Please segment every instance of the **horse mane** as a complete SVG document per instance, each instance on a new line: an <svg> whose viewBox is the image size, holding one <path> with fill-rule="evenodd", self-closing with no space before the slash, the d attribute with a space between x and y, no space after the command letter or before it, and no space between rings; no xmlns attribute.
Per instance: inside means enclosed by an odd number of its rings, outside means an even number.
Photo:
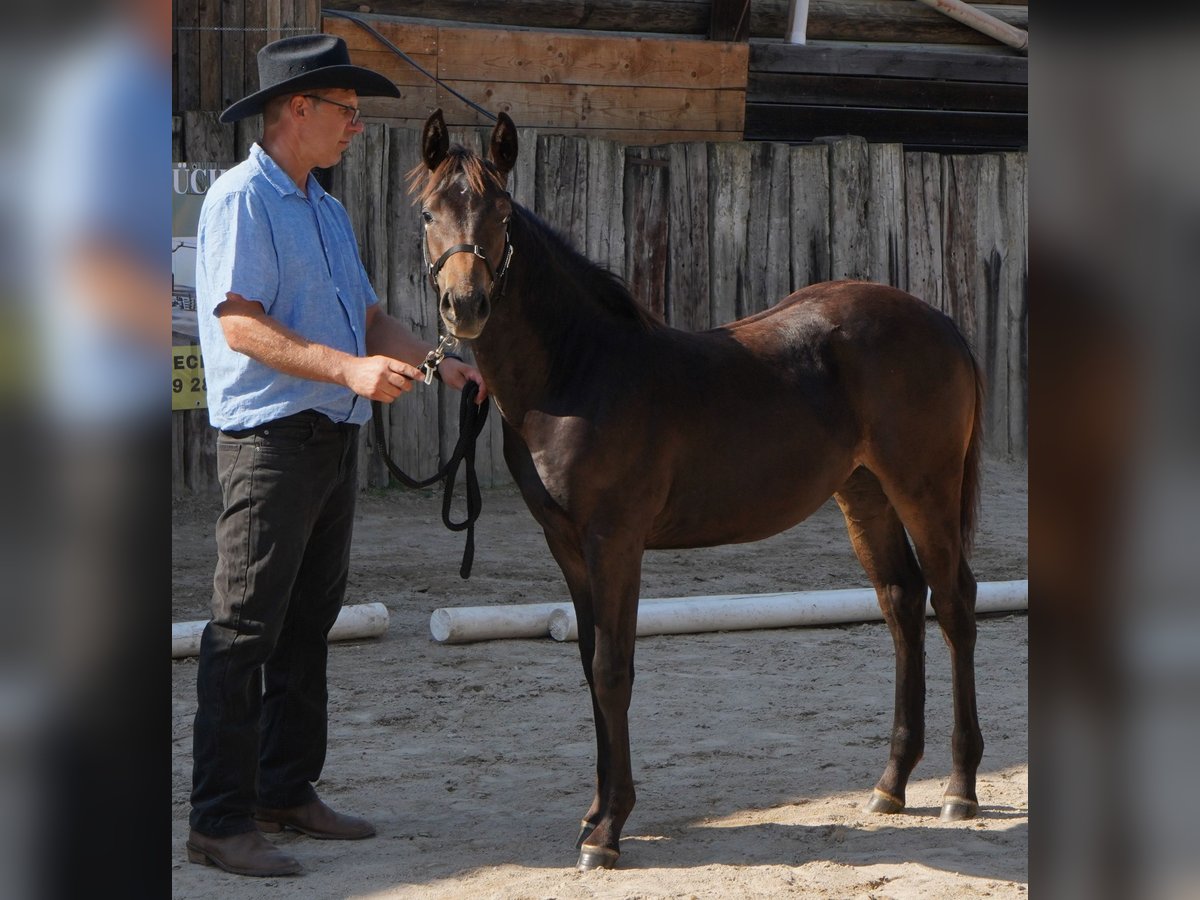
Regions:
<svg viewBox="0 0 1200 900"><path fill-rule="evenodd" d="M565 236L527 209L514 203L514 207L520 214L520 219L531 239L540 244L543 251L538 258L551 264L533 267L529 273L534 289L554 293L561 293L563 280L569 282L577 291L582 290L615 319L633 326L636 330L649 331L665 327L665 322L657 315L636 301L623 278L586 257L573 247Z"/></svg>
<svg viewBox="0 0 1200 900"><path fill-rule="evenodd" d="M513 201L514 210L529 237L541 245L544 252L536 256L545 264L528 268L535 289L561 291L561 284L556 283L554 276L569 281L576 290L583 290L614 318L645 331L665 327L664 321L635 300L623 278L592 261L577 251L566 238L529 210ZM445 158L432 171L421 161L407 173L408 193L414 196L414 202L427 203L449 179L461 173L472 191L483 194L489 183L505 191L505 180L493 163L457 143L450 147Z"/></svg>

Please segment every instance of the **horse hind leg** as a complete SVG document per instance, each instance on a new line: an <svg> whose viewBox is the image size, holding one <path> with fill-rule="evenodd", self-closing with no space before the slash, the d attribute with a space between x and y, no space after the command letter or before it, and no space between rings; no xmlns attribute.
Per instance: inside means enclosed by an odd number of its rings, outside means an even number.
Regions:
<svg viewBox="0 0 1200 900"><path fill-rule="evenodd" d="M922 570L930 586L930 601L950 652L954 719L952 738L952 771L943 799L941 818L944 822L971 818L978 814L976 775L982 757L984 745L977 712L974 655L977 633L975 615L977 583L966 559L961 522L957 480L945 479L939 491L930 490L929 483L921 494L888 491L904 524L912 538Z"/></svg>
<svg viewBox="0 0 1200 900"><path fill-rule="evenodd" d="M894 643L896 663L895 704L889 759L866 807L869 811L894 814L904 808L907 781L923 753L925 689L924 646L926 584L901 523L874 474L860 467L834 496L843 513L853 548L874 588Z"/></svg>

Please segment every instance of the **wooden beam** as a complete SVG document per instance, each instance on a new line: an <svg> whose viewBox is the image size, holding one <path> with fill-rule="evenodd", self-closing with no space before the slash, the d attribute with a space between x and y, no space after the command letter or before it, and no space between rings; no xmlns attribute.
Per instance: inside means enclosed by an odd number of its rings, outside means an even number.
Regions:
<svg viewBox="0 0 1200 900"><path fill-rule="evenodd" d="M618 87L575 85L451 81L447 84L485 109L493 112L506 111L518 124L538 128L555 127L627 130L740 131L744 124L745 92L681 89ZM442 106L449 125L489 125L491 121L438 86L435 105ZM393 115L388 104L398 101L364 99L361 105L373 115Z"/></svg>
<svg viewBox="0 0 1200 900"><path fill-rule="evenodd" d="M439 76L447 80L518 81L551 84L572 84L683 88L745 88L749 53L747 44L705 42L541 32L510 32L479 29L441 28L438 36Z"/></svg>
<svg viewBox="0 0 1200 900"><path fill-rule="evenodd" d="M810 0L806 31L807 40L902 42L946 44L972 44L1000 46L995 40L920 3L909 0ZM789 4L784 0L755 0L749 32L754 38L783 38L787 37ZM1012 26L1028 29L1027 6L972 4L974 8Z"/></svg>
<svg viewBox="0 0 1200 900"><path fill-rule="evenodd" d="M853 47L815 43L804 45L751 42L750 47L749 72L778 72L942 79L975 82L1028 83L1028 58L1007 53L975 53L955 50L897 49L874 47Z"/></svg>
<svg viewBox="0 0 1200 900"><path fill-rule="evenodd" d="M943 109L1026 113L1028 109L1028 90L1025 85L988 82L969 82L922 79L780 73L751 73L747 87L747 102L766 103L844 106L860 106L919 109Z"/></svg>
<svg viewBox="0 0 1200 900"><path fill-rule="evenodd" d="M799 105L747 104L745 134L746 140L781 140L797 142L810 141L822 136L852 134L862 136L871 141L899 142L909 149L990 149L1021 149L1028 145L1028 118L1021 114L866 108L819 107Z"/></svg>
<svg viewBox="0 0 1200 900"><path fill-rule="evenodd" d="M710 40L741 42L748 40L750 29L750 0L712 0L708 36Z"/></svg>
<svg viewBox="0 0 1200 900"><path fill-rule="evenodd" d="M458 22L486 24L508 27L577 29L629 31L651 33L705 35L709 26L710 0L556 0L523 0L519 4L506 0L372 0L368 6L371 13ZM355 13L364 12L362 0L326 0L324 7Z"/></svg>

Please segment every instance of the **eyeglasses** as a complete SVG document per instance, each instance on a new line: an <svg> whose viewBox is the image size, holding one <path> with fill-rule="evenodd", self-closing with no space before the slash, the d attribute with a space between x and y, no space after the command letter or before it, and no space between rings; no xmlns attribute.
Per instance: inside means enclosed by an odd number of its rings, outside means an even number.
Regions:
<svg viewBox="0 0 1200 900"><path fill-rule="evenodd" d="M322 101L341 108L350 112L349 124L354 125L358 124L360 120L361 112L359 108L338 102L318 95L302 94L303 97L319 101Z"/></svg>

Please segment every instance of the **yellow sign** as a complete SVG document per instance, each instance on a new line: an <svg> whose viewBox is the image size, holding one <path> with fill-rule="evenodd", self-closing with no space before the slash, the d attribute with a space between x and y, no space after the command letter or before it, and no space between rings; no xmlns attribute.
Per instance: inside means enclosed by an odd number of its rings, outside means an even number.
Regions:
<svg viewBox="0 0 1200 900"><path fill-rule="evenodd" d="M200 346L196 345L172 347L172 410L198 409L207 407L205 378Z"/></svg>

